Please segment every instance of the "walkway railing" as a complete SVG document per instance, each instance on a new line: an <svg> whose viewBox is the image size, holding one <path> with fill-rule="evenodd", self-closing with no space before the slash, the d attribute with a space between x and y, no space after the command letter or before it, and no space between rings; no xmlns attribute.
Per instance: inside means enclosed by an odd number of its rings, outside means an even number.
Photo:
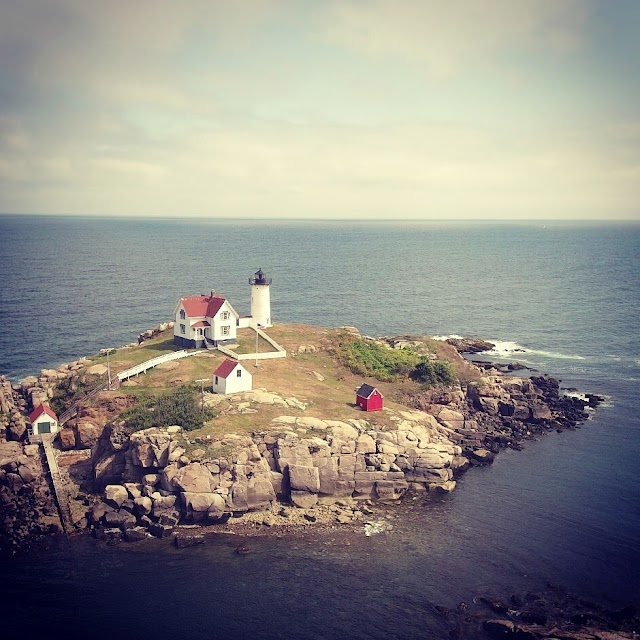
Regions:
<svg viewBox="0 0 640 640"><path fill-rule="evenodd" d="M93 389L81 398L68 409L61 414L58 419L60 426L62 426L70 419L74 417L78 414L78 410L81 404L90 399L102 391L118 389L121 382L157 366L162 363L195 355L200 352L194 351L181 350L153 358L124 371L118 373L112 381L110 386L108 381L102 383Z"/></svg>
<svg viewBox="0 0 640 640"><path fill-rule="evenodd" d="M121 382L146 371L159 365L167 362L195 355L200 352L194 351L181 350L181 351L169 353L149 360L117 374L117 379Z"/></svg>
<svg viewBox="0 0 640 640"><path fill-rule="evenodd" d="M109 389L109 381L102 383L90 391L59 416L58 421L60 426L62 426L70 419L77 415L79 406L85 401L93 397L102 391ZM112 381L111 388L117 388L119 385L119 381L115 386Z"/></svg>

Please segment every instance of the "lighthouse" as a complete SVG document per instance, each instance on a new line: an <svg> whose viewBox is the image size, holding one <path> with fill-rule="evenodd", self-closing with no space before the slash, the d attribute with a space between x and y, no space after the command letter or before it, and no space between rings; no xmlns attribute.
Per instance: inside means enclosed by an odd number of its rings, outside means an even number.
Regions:
<svg viewBox="0 0 640 640"><path fill-rule="evenodd" d="M269 327L272 326L271 320L270 303L270 287L272 279L267 277L260 268L249 281L251 288L251 313L253 326Z"/></svg>

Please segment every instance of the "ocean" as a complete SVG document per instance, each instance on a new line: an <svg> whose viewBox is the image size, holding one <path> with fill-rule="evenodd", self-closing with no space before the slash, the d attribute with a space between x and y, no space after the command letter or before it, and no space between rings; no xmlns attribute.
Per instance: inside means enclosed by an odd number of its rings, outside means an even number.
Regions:
<svg viewBox="0 0 640 640"><path fill-rule="evenodd" d="M504 598L555 583L585 598L615 606L640 601L640 424L637 405L640 376L640 225L618 223L322 222L114 219L6 215L0 218L0 372L15 380L72 359L136 340L138 333L171 318L178 297L215 290L226 295L241 314L249 311L249 278L260 266L272 280L272 316L276 322L298 322L326 326L354 325L369 335L423 334L477 336L495 342L494 360L516 361L562 379L562 386L604 395L606 401L581 428L527 442L523 451L503 451L492 466L469 471L452 494L436 500L420 500L386 512L393 529L372 537L345 532L251 539L248 556L233 554L237 541L223 537L200 547L178 550L161 541L112 548L90 539L56 540L26 556L1 560L3 626L32 638L52 629L64 630L67 637L212 638L443 638L449 630L435 607L451 607L485 593Z"/></svg>

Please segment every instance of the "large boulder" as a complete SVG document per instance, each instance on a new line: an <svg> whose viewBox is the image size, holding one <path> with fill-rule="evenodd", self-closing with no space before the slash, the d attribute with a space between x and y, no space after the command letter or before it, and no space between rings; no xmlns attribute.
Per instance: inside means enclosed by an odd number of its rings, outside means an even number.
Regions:
<svg viewBox="0 0 640 640"><path fill-rule="evenodd" d="M100 436L102 429L87 420L79 420L76 426L75 433L76 446L80 449L90 449L96 444L98 439Z"/></svg>
<svg viewBox="0 0 640 640"><path fill-rule="evenodd" d="M463 414L461 412L457 411L444 407L438 413L437 417L440 422L444 425L452 429L463 428L465 419Z"/></svg>
<svg viewBox="0 0 640 640"><path fill-rule="evenodd" d="M376 453L376 443L374 439L370 436L366 434L362 434L357 438L356 447L356 453Z"/></svg>
<svg viewBox="0 0 640 640"><path fill-rule="evenodd" d="M150 428L132 434L130 441L130 452L132 462L136 465L145 468L163 468L168 464L170 452L171 435L162 429L156 428Z"/></svg>
<svg viewBox="0 0 640 640"><path fill-rule="evenodd" d="M495 344L476 338L449 338L445 341L455 348L460 353L478 353L491 350L495 347Z"/></svg>
<svg viewBox="0 0 640 640"><path fill-rule="evenodd" d="M318 469L315 467L305 466L294 464L289 464L289 477L291 489L299 491L306 491L316 493L320 491L320 481Z"/></svg>
<svg viewBox="0 0 640 640"><path fill-rule="evenodd" d="M58 439L59 437L60 448L63 450L68 450L76 448L76 435L73 428L67 427L63 427L59 432Z"/></svg>
<svg viewBox="0 0 640 640"><path fill-rule="evenodd" d="M250 511L267 510L276 499L276 494L269 474L252 478L248 480L247 487L247 506Z"/></svg>
<svg viewBox="0 0 640 640"><path fill-rule="evenodd" d="M137 514L141 516L150 514L152 512L153 504L151 498L147 496L143 496L134 498L134 509Z"/></svg>
<svg viewBox="0 0 640 640"><path fill-rule="evenodd" d="M107 504L116 508L120 508L124 501L128 499L129 496L126 487L119 485L106 485L104 492L104 500Z"/></svg>
<svg viewBox="0 0 640 640"><path fill-rule="evenodd" d="M125 455L125 451L117 451L106 455L93 463L94 471L94 479L97 485L102 485L121 481L126 464Z"/></svg>
<svg viewBox="0 0 640 640"><path fill-rule="evenodd" d="M224 514L225 506L224 499L220 495L213 493L201 493L181 492L180 497L181 501L184 506L187 513L194 512L202 512L210 514L210 516L220 517Z"/></svg>
<svg viewBox="0 0 640 640"><path fill-rule="evenodd" d="M291 491L291 501L295 506L300 508L307 509L314 507L318 503L318 498L317 494L311 493L304 491Z"/></svg>
<svg viewBox="0 0 640 640"><path fill-rule="evenodd" d="M172 480L173 485L179 492L196 493L210 493L216 488L217 483L208 468L204 465L197 462L193 462L177 470Z"/></svg>

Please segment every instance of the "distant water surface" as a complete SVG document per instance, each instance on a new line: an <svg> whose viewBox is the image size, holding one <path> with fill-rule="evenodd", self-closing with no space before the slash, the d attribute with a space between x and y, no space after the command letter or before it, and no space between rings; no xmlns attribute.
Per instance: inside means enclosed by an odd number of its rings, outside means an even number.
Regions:
<svg viewBox="0 0 640 640"><path fill-rule="evenodd" d="M215 290L225 294L240 313L249 312L248 277L261 266L272 278L272 314L275 320L331 326L352 324L369 334L477 335L496 342L495 358L519 361L562 378L563 385L604 394L608 401L581 430L550 435L518 452L503 452L492 467L467 473L453 494L431 504L418 501L395 520L392 531L370 538L342 534L297 542L273 538L251 541L255 553L239 558L226 538L197 549L173 550L161 542L121 549L103 548L92 540L52 543L48 550L2 564L3 584L13 585L3 601L12 621L35 634L46 631L50 619L78 638L89 628L101 638L122 629L141 638L205 637L396 638L437 637L446 631L433 606L451 606L485 591L504 598L514 591L540 588L549 580L613 605L640 600L640 425L636 407L640 377L639 294L639 226L607 224L290 223L273 221L183 221L0 216L0 371L14 380L102 348L131 342L143 330L170 318L179 296ZM33 584L51 598L34 597Z"/></svg>

